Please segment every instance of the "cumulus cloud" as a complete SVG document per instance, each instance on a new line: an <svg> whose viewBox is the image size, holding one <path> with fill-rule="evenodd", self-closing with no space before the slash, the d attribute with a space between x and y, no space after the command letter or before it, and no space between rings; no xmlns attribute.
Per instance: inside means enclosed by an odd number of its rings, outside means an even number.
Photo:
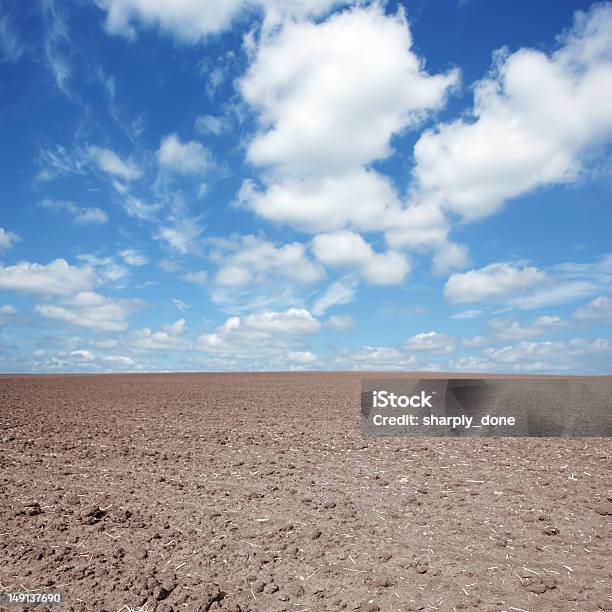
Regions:
<svg viewBox="0 0 612 612"><path fill-rule="evenodd" d="M612 354L612 342L606 339L592 339L576 338L569 341L544 341L540 342L522 341L514 345L509 345L499 348L487 348L483 352L487 360L498 365L502 365L507 369L518 371L580 371L584 369L585 361L594 358L601 361L601 355Z"/></svg>
<svg viewBox="0 0 612 612"><path fill-rule="evenodd" d="M162 326L163 331L173 336L177 336L182 335L186 328L186 322L184 318L182 318L170 324L166 324Z"/></svg>
<svg viewBox="0 0 612 612"><path fill-rule="evenodd" d="M369 166L373 161L386 158L392 153L391 140L393 135L418 124L430 112L442 107L449 91L459 82L458 70L432 75L425 71L423 62L412 50L412 37L403 11L389 15L378 4L345 11L318 23L289 23L273 36L263 37L253 51L253 61L239 85L243 97L259 117L259 129L247 150L248 159L263 170L261 186L246 180L239 194L238 202L265 219L287 224L301 231L319 233L349 228L356 231L385 231L386 239L393 248L435 251L434 268L438 273L465 266L468 262L466 249L448 241L449 226L440 208L406 207L400 200L391 181ZM395 269L409 269L393 254Z"/></svg>
<svg viewBox="0 0 612 612"><path fill-rule="evenodd" d="M420 137L414 149L415 166L414 177L416 186L413 198L417 201L435 202L467 220L474 220L496 213L507 200L544 186L574 181L584 168L584 158L591 148L607 141L612 133L612 106L606 102L612 97L612 5L595 5L588 13L577 12L573 28L561 36L559 49L550 55L534 49L521 49L510 55L505 49L496 53L493 73L476 84L472 116L437 126Z"/></svg>
<svg viewBox="0 0 612 612"><path fill-rule="evenodd" d="M289 351L286 356L286 361L291 364L306 365L310 365L316 363L318 360L317 356L311 351Z"/></svg>
<svg viewBox="0 0 612 612"><path fill-rule="evenodd" d="M10 249L14 244L16 242L20 240L20 237L12 231L5 230L4 228L0 227L0 252Z"/></svg>
<svg viewBox="0 0 612 612"><path fill-rule="evenodd" d="M389 227L391 214L400 210L400 202L390 181L375 171L359 168L334 175L317 174L304 177L284 177L276 181L263 191L257 188L253 182L248 181L243 184L238 197L238 203L251 209L260 216L271 221L287 224L299 230L314 233L339 229L349 226L361 231L380 231Z"/></svg>
<svg viewBox="0 0 612 612"><path fill-rule="evenodd" d="M458 74L454 71L441 75L429 75L422 69L422 63L412 50L412 38L402 11L388 17L379 6L340 13L320 23L289 23L275 36L262 40L251 65L239 85L244 99L258 112L262 128L248 147L248 158L257 165L274 166L277 171L295 174L342 172L388 156L391 151L389 142L392 134L419 121L425 111L442 106L448 88L457 83Z"/></svg>
<svg viewBox="0 0 612 612"><path fill-rule="evenodd" d="M212 333L202 335L198 338L197 345L203 351L221 354L230 354L239 359L248 359L265 356L270 356L276 359L279 350L298 351L305 351L301 346L303 337L316 333L321 327L321 323L306 309L290 308L285 311L267 311L242 317L235 316L228 319Z"/></svg>
<svg viewBox="0 0 612 612"><path fill-rule="evenodd" d="M108 33L123 36L131 40L136 38L136 26L147 29L156 28L182 42L193 44L211 35L225 31L238 16L253 11L263 14L265 24L268 29L283 21L291 19L300 19L322 15L336 5L343 4L344 0L300 0L289 2L282 0L209 0L205 3L200 0L183 0L179 2L145 2L141 0L96 0L97 4L106 13L105 26Z"/></svg>
<svg viewBox="0 0 612 612"><path fill-rule="evenodd" d="M94 225L103 224L108 221L108 215L101 209L97 207L92 207L81 210L74 218L74 222L79 225Z"/></svg>
<svg viewBox="0 0 612 612"><path fill-rule="evenodd" d="M168 135L162 139L157 154L158 161L161 167L174 173L185 175L190 175L201 174L209 168L212 162L209 151L200 143L195 141L182 142L177 135L173 133Z"/></svg>
<svg viewBox="0 0 612 612"><path fill-rule="evenodd" d="M263 282L268 275L279 276L302 283L311 283L321 279L324 273L320 266L312 262L306 253L305 246L298 242L290 243L277 247L272 242L250 235L231 240L218 241L216 250L211 257L220 266L215 278L216 283L223 286L234 287L243 286L254 282L259 283Z"/></svg>
<svg viewBox="0 0 612 612"><path fill-rule="evenodd" d="M57 259L47 264L33 263L24 261L12 266L0 266L0 289L11 290L25 293L52 296L64 296L88 290L94 285L96 278L94 270L89 266L72 266L63 259Z"/></svg>
<svg viewBox="0 0 612 612"><path fill-rule="evenodd" d="M186 327L186 323L185 319L180 319L172 323L163 325L161 330L154 332L148 327L132 332L128 338L128 344L133 348L145 350L163 351L164 350L184 350L192 348L192 341L183 337Z"/></svg>
<svg viewBox="0 0 612 612"><path fill-rule="evenodd" d="M136 367L136 362L131 358L127 356L121 355L107 355L102 358L102 361L110 365L111 368L116 368L123 369L125 368L130 369Z"/></svg>
<svg viewBox="0 0 612 612"><path fill-rule="evenodd" d="M94 360L94 355L90 351L86 350L73 350L68 354L68 358L75 361L79 361L88 362Z"/></svg>
<svg viewBox="0 0 612 612"><path fill-rule="evenodd" d="M90 158L97 166L102 171L114 177L127 181L136 180L142 176L142 170L130 160L124 160L112 150L95 146L88 147L88 154Z"/></svg>
<svg viewBox="0 0 612 612"><path fill-rule="evenodd" d="M11 320L18 312L16 308L12 305L8 304L3 304L5 305L0 306L0 326L4 325L11 321Z"/></svg>
<svg viewBox="0 0 612 612"><path fill-rule="evenodd" d="M158 27L163 31L169 33L186 42L195 42L208 35L225 30L240 7L244 5L244 0L214 0L204 3L199 0L188 0L180 2L143 2L139 0L97 0L98 6L106 11L105 28L111 34L120 35L133 40L136 36L135 23L146 28Z"/></svg>
<svg viewBox="0 0 612 612"><path fill-rule="evenodd" d="M140 305L138 301L134 300L112 299L92 291L83 291L71 298L64 299L60 305L50 304L37 304L34 310L44 317L97 331L108 332L124 331L127 327L126 317Z"/></svg>
<svg viewBox="0 0 612 612"><path fill-rule="evenodd" d="M361 236L348 230L318 235L312 240L312 248L315 255L320 262L327 266L335 268L356 268L363 277L372 284L386 285L401 284L410 270L410 264L404 256L394 251L388 251L384 253L377 253L372 248Z"/></svg>
<svg viewBox="0 0 612 612"><path fill-rule="evenodd" d="M336 368L344 369L359 370L389 371L394 370L407 370L414 369L418 362L415 356L395 347L377 346L366 346L357 347L353 349L339 349L332 359L332 362Z"/></svg>
<svg viewBox="0 0 612 612"><path fill-rule="evenodd" d="M242 319L242 325L248 329L270 333L293 334L311 334L317 332L321 326L320 322L312 316L308 310L299 308L291 308L283 312L265 312L260 314L250 315Z"/></svg>
<svg viewBox="0 0 612 612"><path fill-rule="evenodd" d="M454 339L445 334L441 334L434 331L419 333L407 339L404 343L404 348L409 351L429 351L435 353L450 353L454 351L456 347L456 343Z"/></svg>
<svg viewBox="0 0 612 612"><path fill-rule="evenodd" d="M473 269L463 273L454 273L447 281L444 288L445 297L452 303L461 303L483 301L502 300L506 298L515 296L519 292L532 288L548 281L548 277L544 271L532 266L518 266L505 262L489 265L477 270Z"/></svg>

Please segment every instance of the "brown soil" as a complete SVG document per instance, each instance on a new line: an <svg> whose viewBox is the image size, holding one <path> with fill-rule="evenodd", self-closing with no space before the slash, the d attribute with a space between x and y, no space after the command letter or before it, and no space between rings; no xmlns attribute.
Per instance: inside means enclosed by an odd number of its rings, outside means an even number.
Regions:
<svg viewBox="0 0 612 612"><path fill-rule="evenodd" d="M412 610L570 611L612 610L610 528L612 510L611 467L612 448L609 439L362 439L359 427L359 375L351 374L158 375L0 377L0 590L63 588L67 597L64 610L102 611L239 610L243 611Z"/></svg>

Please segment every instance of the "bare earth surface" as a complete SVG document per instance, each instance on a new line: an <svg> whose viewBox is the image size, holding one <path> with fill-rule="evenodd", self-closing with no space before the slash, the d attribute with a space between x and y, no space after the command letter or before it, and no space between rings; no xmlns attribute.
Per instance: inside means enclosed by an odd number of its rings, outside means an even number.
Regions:
<svg viewBox="0 0 612 612"><path fill-rule="evenodd" d="M362 439L359 427L359 374L176 374L162 375L0 377L0 590L63 588L67 597L63 610L220 610L246 611L411 610L570 611L612 610L611 576L612 446L609 439Z"/></svg>

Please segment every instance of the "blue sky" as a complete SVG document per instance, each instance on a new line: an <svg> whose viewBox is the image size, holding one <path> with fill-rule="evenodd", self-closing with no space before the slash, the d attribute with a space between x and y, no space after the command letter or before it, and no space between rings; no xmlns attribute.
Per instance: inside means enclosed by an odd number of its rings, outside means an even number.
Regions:
<svg viewBox="0 0 612 612"><path fill-rule="evenodd" d="M612 165L612 4L580 2L340 2L332 0L186 0L178 4L138 0L44 1L0 4L0 372L328 369L602 373L612 372Z"/></svg>

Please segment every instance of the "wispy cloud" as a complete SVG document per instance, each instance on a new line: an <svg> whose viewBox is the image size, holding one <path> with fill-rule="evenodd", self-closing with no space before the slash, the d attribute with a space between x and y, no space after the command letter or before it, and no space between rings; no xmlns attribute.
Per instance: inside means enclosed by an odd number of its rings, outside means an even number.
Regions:
<svg viewBox="0 0 612 612"><path fill-rule="evenodd" d="M71 42L68 25L62 8L53 0L41 0L45 25L43 44L44 56L49 70L58 89L64 94L70 97L72 93L69 85L73 72L68 56Z"/></svg>
<svg viewBox="0 0 612 612"><path fill-rule="evenodd" d="M21 40L12 17L9 13L3 13L0 7L0 61L11 62L17 62L25 52L25 46Z"/></svg>

